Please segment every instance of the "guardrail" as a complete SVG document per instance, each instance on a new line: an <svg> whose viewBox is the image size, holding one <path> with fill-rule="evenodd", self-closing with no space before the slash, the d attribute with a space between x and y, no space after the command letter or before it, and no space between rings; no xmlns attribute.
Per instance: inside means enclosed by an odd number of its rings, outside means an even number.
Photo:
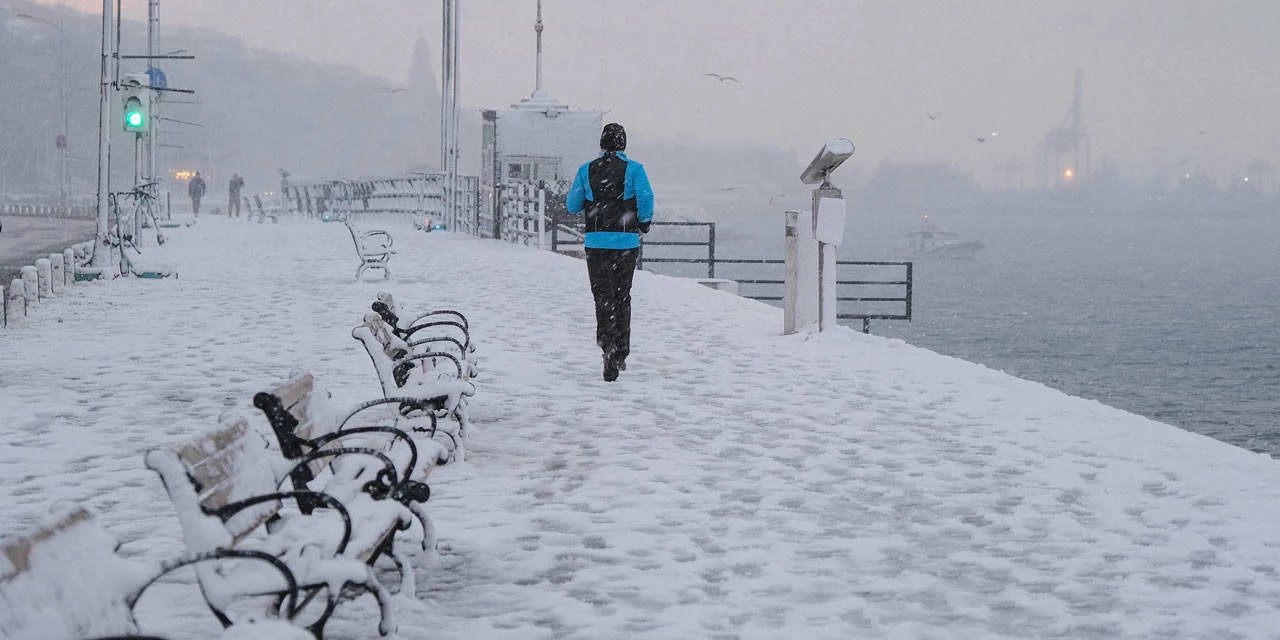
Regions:
<svg viewBox="0 0 1280 640"><path fill-rule="evenodd" d="M543 247L547 206L547 191L544 186L530 182L513 182L501 186L500 235L503 240L513 243Z"/></svg>
<svg viewBox="0 0 1280 640"><path fill-rule="evenodd" d="M837 302L841 307L837 312L837 320L861 320L863 333L869 333L871 320L912 320L913 263L908 261L845 261L837 260ZM732 279L741 286L746 285L748 289L765 290L759 293L742 293L743 297L772 302L784 300L781 290L786 281L780 277L770 278L746 277ZM721 265L769 265L781 270L785 267L785 259L719 259ZM900 269L900 275L886 276L892 279L874 279L861 274L869 270ZM849 303L856 303L862 310L848 310Z"/></svg>
<svg viewBox="0 0 1280 640"><path fill-rule="evenodd" d="M479 211L478 177L459 176L461 195L457 215L446 215L444 208L445 183L444 174L427 173L406 176L314 181L292 180L285 188L283 199L286 213L320 219L353 216L384 222L391 221L412 222L424 217L445 224L448 229L473 234L483 232Z"/></svg>
<svg viewBox="0 0 1280 640"><path fill-rule="evenodd" d="M70 218L92 218L95 214L95 208L86 206L15 203L0 203L0 215L15 216L32 216Z"/></svg>
<svg viewBox="0 0 1280 640"><path fill-rule="evenodd" d="M704 238L693 240L664 240L660 231L647 234L643 242L637 268L644 268L646 264L706 264L706 278L714 279L728 271L741 277L729 277L747 290L740 292L743 297L769 302L783 301L782 289L786 282L780 273L786 264L784 259L739 259L718 257L716 253L716 224L709 222L653 222L654 229L701 229L706 232ZM837 313L837 320L861 320L863 332L868 334L871 320L912 320L913 263L896 261L851 261L837 261L837 301L842 307ZM576 249L582 246L580 216L559 221L552 225L552 250L559 252ZM667 256L667 248L705 247L705 256ZM876 278L865 271L900 270L898 274ZM775 278L761 277L761 269L779 272ZM752 266L751 272L734 273L742 270L734 267ZM655 250L662 254L653 256Z"/></svg>

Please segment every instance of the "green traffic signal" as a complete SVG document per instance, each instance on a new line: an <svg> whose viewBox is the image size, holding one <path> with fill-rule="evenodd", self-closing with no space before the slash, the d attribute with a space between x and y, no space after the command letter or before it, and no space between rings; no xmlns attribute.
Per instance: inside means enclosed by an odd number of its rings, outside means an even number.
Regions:
<svg viewBox="0 0 1280 640"><path fill-rule="evenodd" d="M124 130L131 132L147 132L147 117L145 113L140 98L131 96L126 99L124 107Z"/></svg>

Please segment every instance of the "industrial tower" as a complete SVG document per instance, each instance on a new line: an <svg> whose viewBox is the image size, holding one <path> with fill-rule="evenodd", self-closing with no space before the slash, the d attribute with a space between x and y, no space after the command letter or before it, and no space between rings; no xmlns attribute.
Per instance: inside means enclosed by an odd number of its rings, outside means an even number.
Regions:
<svg viewBox="0 0 1280 640"><path fill-rule="evenodd" d="M1042 143L1042 174L1045 188L1068 186L1086 178L1091 175L1090 144L1089 137L1084 128L1083 113L1083 70L1076 70L1074 99L1064 122L1047 133Z"/></svg>

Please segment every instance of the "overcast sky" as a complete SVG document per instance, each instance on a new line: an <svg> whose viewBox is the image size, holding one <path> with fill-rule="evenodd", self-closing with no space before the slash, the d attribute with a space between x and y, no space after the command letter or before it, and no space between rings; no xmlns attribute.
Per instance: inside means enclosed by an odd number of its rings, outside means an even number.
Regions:
<svg viewBox="0 0 1280 640"><path fill-rule="evenodd" d="M1130 168L1158 161L1176 167L1201 167L1223 177L1255 159L1280 160L1280 37L1280 1L1118 0L1026 1L1008 0L645 0L544 0L546 88L571 106L606 108L636 136L764 143L793 148L804 159L828 136L854 136L860 160L938 160L955 163L990 181L994 165L1014 158L1038 162L1037 144L1066 117L1076 68L1085 70L1085 120L1093 142L1095 165L1106 155ZM162 24L209 28L243 38L252 46L348 65L401 82L406 79L413 40L424 35L435 47L440 41L440 0L162 0ZM534 0L462 0L462 102L467 107L505 106L533 90ZM125 0L126 18L145 20L146 0ZM715 81L704 72L734 75L742 84ZM65 3L99 11L96 0L69 0ZM1001 135L982 144L975 137L994 131Z"/></svg>

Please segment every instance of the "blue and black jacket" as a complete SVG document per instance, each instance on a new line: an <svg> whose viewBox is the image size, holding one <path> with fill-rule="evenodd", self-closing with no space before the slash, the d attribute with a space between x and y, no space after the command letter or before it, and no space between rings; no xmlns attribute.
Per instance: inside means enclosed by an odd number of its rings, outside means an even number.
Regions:
<svg viewBox="0 0 1280 640"><path fill-rule="evenodd" d="M566 197L566 207L570 214L586 213L584 247L599 249L634 249L640 246L639 236L641 223L648 223L652 220L654 196L643 165L630 159L623 152L602 152L598 158L582 165L577 172L573 184Z"/></svg>

